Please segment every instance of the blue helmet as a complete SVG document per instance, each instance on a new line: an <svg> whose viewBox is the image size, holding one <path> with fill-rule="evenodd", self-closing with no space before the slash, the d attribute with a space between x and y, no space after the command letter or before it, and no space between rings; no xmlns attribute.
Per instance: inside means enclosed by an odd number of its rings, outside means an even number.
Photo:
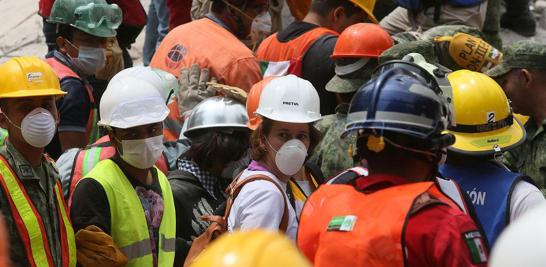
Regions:
<svg viewBox="0 0 546 267"><path fill-rule="evenodd" d="M449 109L441 90L435 78L424 69L417 65L406 61L392 61L379 66L371 80L362 86L356 93L351 102L347 119L346 130L343 135L358 131L371 132L380 135L384 133L404 135L421 141L418 147L432 150L449 146L454 140L452 136L442 134L450 122Z"/></svg>

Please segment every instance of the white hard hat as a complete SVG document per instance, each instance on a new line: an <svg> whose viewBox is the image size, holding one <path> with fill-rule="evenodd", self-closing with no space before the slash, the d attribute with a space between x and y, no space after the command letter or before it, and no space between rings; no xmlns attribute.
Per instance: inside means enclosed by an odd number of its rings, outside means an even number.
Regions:
<svg viewBox="0 0 546 267"><path fill-rule="evenodd" d="M139 79L148 82L156 87L163 98L164 98L166 102L170 102L171 97L169 96L177 95L179 90L179 84L177 79L175 76L168 72L155 68L140 66L130 67L119 72L112 78L110 82L112 82L123 77L127 77L127 76Z"/></svg>
<svg viewBox="0 0 546 267"><path fill-rule="evenodd" d="M320 111L320 100L317 91L309 81L299 78L294 75L288 75L274 79L266 85L261 94L259 104L256 113L261 116L272 120L285 122L298 123L308 123L316 121L321 118Z"/></svg>
<svg viewBox="0 0 546 267"><path fill-rule="evenodd" d="M546 232L545 228L546 222L546 203L531 210L510 224L504 231L497 240L493 248L489 262L489 266L494 267L511 267L515 266L536 267L541 267L546 266L546 255L543 250L546 245Z"/></svg>
<svg viewBox="0 0 546 267"><path fill-rule="evenodd" d="M101 118L97 125L102 126L120 128L124 129L144 125L161 122L166 118L169 112L164 99L160 94L158 88L152 84L136 77L127 76L115 78L115 76L109 83L102 97L100 104L100 114Z"/></svg>

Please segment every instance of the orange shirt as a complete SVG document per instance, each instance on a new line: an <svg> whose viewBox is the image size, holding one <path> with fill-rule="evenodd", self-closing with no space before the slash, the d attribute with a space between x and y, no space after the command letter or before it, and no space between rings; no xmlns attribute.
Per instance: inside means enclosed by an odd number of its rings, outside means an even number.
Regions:
<svg viewBox="0 0 546 267"><path fill-rule="evenodd" d="M208 67L214 77L216 77L220 83L238 87L248 92L253 85L262 79L260 67L251 50L249 49L229 31L206 17L177 27L168 33L161 43L152 59L150 66L167 71L178 77L181 68L197 64L202 67Z"/></svg>

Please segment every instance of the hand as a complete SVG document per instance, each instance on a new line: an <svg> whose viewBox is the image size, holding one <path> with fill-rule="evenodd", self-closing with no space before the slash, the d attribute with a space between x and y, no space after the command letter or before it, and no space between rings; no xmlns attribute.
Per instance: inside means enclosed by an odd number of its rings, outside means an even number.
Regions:
<svg viewBox="0 0 546 267"><path fill-rule="evenodd" d="M197 104L206 99L215 95L217 91L207 84L207 82L217 82L216 77L208 78L210 77L208 68L200 68L196 63L189 68L182 68L179 77L180 88L178 98L179 111L182 118L186 117Z"/></svg>

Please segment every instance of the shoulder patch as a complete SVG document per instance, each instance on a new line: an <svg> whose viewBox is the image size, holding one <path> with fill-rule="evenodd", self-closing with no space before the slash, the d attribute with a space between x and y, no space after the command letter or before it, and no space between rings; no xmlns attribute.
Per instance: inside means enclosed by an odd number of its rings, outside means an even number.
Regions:
<svg viewBox="0 0 546 267"><path fill-rule="evenodd" d="M482 237L480 232L478 231L469 231L471 232L467 232L463 233L463 239L464 239L466 243L472 258L472 262L475 264L482 264L487 262L487 256L485 251L485 247L482 241Z"/></svg>

